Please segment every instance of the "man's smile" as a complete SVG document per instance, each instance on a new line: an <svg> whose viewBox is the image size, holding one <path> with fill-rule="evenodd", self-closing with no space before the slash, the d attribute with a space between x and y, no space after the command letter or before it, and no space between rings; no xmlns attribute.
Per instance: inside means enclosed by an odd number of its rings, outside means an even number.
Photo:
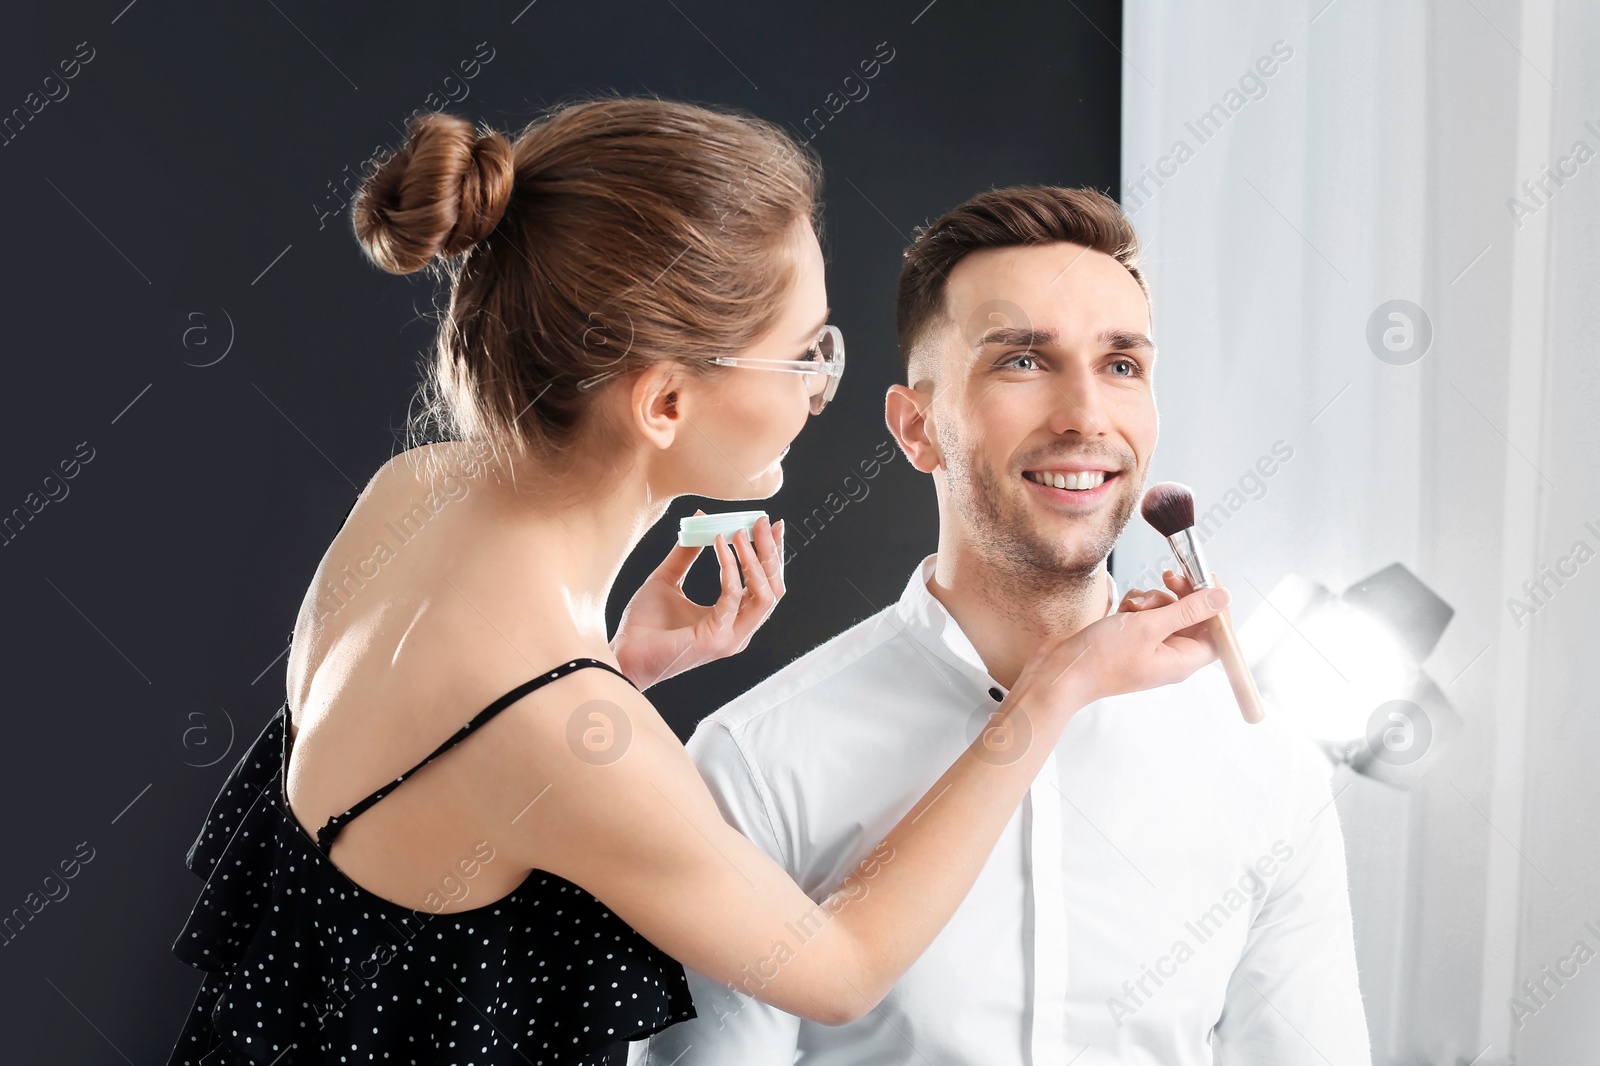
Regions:
<svg viewBox="0 0 1600 1066"><path fill-rule="evenodd" d="M1112 470L1080 464L1076 465L1024 471L1022 476L1034 492L1040 493L1048 502L1086 508L1097 505L1111 494L1113 482L1119 477L1118 473Z"/></svg>

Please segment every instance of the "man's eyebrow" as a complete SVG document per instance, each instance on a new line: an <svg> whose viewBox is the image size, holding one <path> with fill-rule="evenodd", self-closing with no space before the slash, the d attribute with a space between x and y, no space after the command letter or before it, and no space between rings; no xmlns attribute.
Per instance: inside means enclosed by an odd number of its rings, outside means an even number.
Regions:
<svg viewBox="0 0 1600 1066"><path fill-rule="evenodd" d="M973 346L975 350L991 345L1013 347L1031 348L1054 345L1058 339L1057 331L1047 328L1033 328L996 326L985 331ZM1108 328L1097 335L1096 340L1099 345L1115 350L1140 350L1155 354L1156 345L1147 335L1134 331Z"/></svg>
<svg viewBox="0 0 1600 1066"><path fill-rule="evenodd" d="M990 345L1029 348L1052 345L1057 341L1058 335L1055 330L1046 328L1042 329L996 326L984 331L973 345L974 351Z"/></svg>
<svg viewBox="0 0 1600 1066"><path fill-rule="evenodd" d="M1152 354L1156 354L1156 345L1148 336L1134 331L1110 329L1101 332L1096 339L1101 345L1118 350L1127 350L1131 349L1147 351Z"/></svg>

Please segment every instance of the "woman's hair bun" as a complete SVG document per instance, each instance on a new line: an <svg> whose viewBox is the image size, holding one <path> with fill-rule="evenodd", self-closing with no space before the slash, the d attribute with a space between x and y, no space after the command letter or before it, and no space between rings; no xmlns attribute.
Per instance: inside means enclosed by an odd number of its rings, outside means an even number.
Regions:
<svg viewBox="0 0 1600 1066"><path fill-rule="evenodd" d="M437 256L454 257L493 232L506 211L514 181L513 145L499 132L488 130L480 133L468 120L432 111L412 118L404 146L381 161L362 184L351 209L355 234L371 260L386 272L403 275L423 269Z"/></svg>

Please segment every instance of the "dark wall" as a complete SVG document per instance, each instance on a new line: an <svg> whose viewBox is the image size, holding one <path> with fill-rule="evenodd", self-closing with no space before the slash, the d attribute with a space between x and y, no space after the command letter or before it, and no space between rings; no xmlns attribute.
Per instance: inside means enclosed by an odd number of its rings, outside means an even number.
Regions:
<svg viewBox="0 0 1600 1066"><path fill-rule="evenodd" d="M1118 171L1120 5L1109 0L991 5L955 0L781 6L678 0L621 5L549 0L453 5L173 4L48 2L10 12L0 44L0 177L7 206L5 408L11 424L0 466L0 592L5 608L4 856L0 916L23 912L0 936L6 1062L163 1063L200 979L168 951L200 888L181 860L229 766L284 698L284 651L306 583L362 484L397 448L419 357L430 341L428 282L387 276L366 263L349 232L341 186L379 146L393 147L411 110L436 106L513 131L546 104L601 88L741 106L812 138L827 168L825 247L834 320L847 334L850 368L837 402L794 443L782 492L762 505L800 542L802 519L835 495L788 567L789 594L744 654L663 684L650 694L681 733L736 693L894 598L937 535L932 485L896 455L868 480L859 465L891 452L882 395L898 374L891 299L901 251L914 227L988 186L1038 182L1116 187ZM697 501L684 499L647 539L617 584L612 621ZM801 125L866 60L893 54L825 125ZM716 566L707 552L688 582L702 602L713 598ZM80 863L42 907L47 877L76 856Z"/></svg>

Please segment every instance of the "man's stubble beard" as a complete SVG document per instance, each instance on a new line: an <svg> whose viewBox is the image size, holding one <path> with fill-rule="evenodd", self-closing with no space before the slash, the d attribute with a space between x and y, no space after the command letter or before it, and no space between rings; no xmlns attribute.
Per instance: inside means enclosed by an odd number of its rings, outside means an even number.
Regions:
<svg viewBox="0 0 1600 1066"><path fill-rule="evenodd" d="M1000 605L1020 603L1038 606L1049 600L1075 601L1102 591L1097 572L1131 517L1139 499L1142 478L1137 469L1120 471L1117 481L1127 483L1099 514L1072 523L1078 536L1055 540L1039 533L1034 511L1022 496L1026 488L1012 485L1008 476L997 471L947 430L943 452L947 489L953 507L968 531L971 545L988 570L992 584L985 597Z"/></svg>

